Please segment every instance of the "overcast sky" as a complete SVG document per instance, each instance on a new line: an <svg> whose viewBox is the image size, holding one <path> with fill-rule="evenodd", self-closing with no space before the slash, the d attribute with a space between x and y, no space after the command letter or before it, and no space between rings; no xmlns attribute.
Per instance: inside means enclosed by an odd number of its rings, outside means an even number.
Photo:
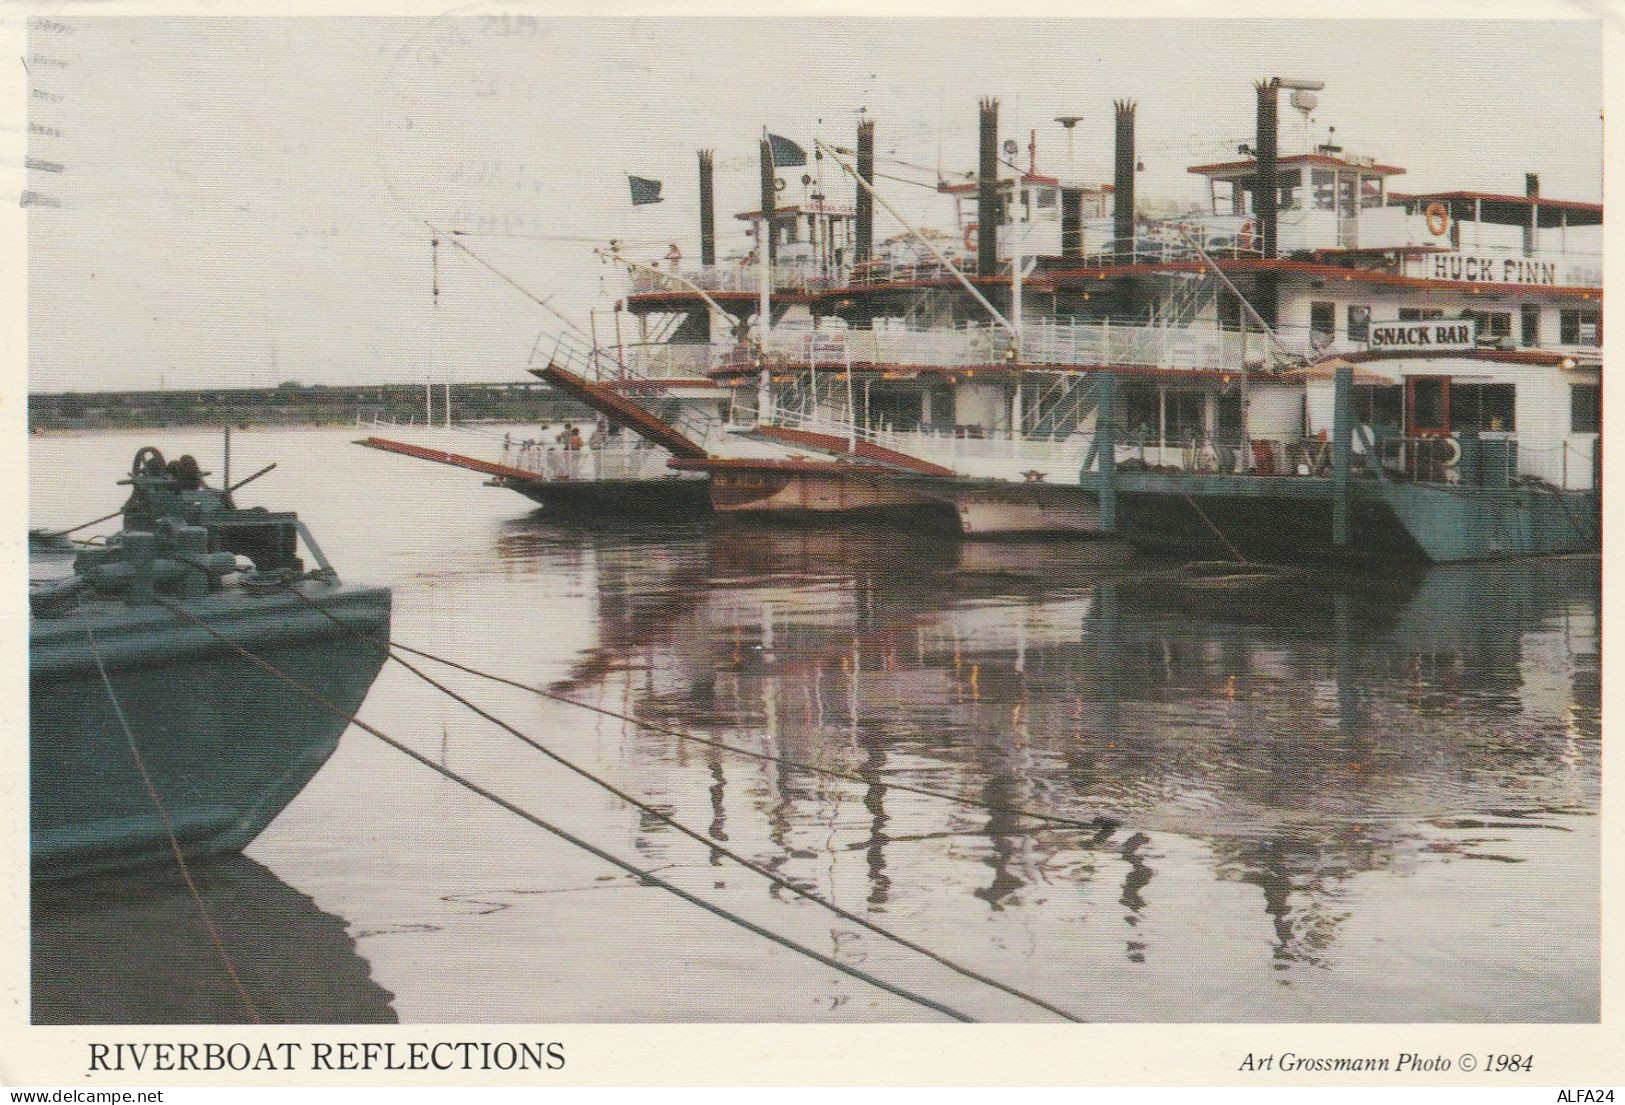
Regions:
<svg viewBox="0 0 1625 1105"><path fill-rule="evenodd" d="M580 322L624 292L623 277L592 258L593 244L620 237L650 260L676 240L691 260L698 254L694 150L717 150L721 252L745 246L734 212L755 205L755 142L764 126L810 147L813 135L850 145L860 107L876 120L881 155L962 172L975 164L977 98L999 96L1002 134L1022 142L1037 127L1040 170L1066 169L1067 141L1054 116L1079 114L1071 171L1085 180L1110 180L1112 98L1137 99L1142 196L1194 205L1201 193L1186 165L1227 157L1252 136L1254 79L1275 75L1326 81L1308 133L1410 170L1394 186L1522 192L1525 171L1539 172L1547 196L1601 200L1601 45L1596 23L930 21L547 19L74 19L31 33L30 190L61 205L29 208L30 374L35 391L248 384L515 379L549 315L467 258L442 248L436 307L427 223L490 233L465 239L494 264ZM886 194L909 213L942 223L940 200L927 190L884 181ZM666 202L631 209L625 173L664 180ZM1282 101L1283 150L1302 148L1306 121ZM846 200L852 188L825 162L830 195ZM883 163L881 170L926 180L933 174ZM898 228L877 212L880 236Z"/></svg>

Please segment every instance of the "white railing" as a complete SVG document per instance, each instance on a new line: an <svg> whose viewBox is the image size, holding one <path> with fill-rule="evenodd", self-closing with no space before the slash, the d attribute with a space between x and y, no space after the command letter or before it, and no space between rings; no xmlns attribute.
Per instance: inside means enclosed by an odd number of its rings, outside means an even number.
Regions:
<svg viewBox="0 0 1625 1105"><path fill-rule="evenodd" d="M600 377L607 381L616 380L616 373L623 365L629 378L660 380L683 379L705 379L712 369L720 364L726 348L703 343L640 343L614 348L615 362L605 365Z"/></svg>
<svg viewBox="0 0 1625 1105"><path fill-rule="evenodd" d="M635 293L668 292L685 292L690 284L709 292L758 292L761 276L755 263L674 268L665 271L636 269L631 271L631 290ZM843 283L845 272L809 263L781 260L773 265L773 289L780 292L820 291Z"/></svg>
<svg viewBox="0 0 1625 1105"><path fill-rule="evenodd" d="M542 482L568 481L641 480L663 478L673 475L667 465L669 454L661 449L631 443L574 449L551 443L524 441L505 444L501 464L529 473Z"/></svg>

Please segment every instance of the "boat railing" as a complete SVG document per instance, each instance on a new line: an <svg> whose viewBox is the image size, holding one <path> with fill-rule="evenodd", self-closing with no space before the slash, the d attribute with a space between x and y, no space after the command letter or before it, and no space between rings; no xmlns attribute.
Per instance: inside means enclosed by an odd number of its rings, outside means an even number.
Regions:
<svg viewBox="0 0 1625 1105"><path fill-rule="evenodd" d="M669 380L704 380L720 360L720 350L708 343L649 342L629 344L615 347L617 364L605 366L612 371L618 368L625 368L625 378Z"/></svg>
<svg viewBox="0 0 1625 1105"><path fill-rule="evenodd" d="M635 293L682 292L693 286L709 292L732 292L757 293L762 275L754 262L725 265L694 266L662 270L653 266L648 270L636 269L631 272L631 290ZM772 285L775 292L809 292L820 291L842 284L844 273L827 265L781 259L772 266Z"/></svg>
<svg viewBox="0 0 1625 1105"><path fill-rule="evenodd" d="M573 449L551 442L526 440L506 442L501 463L507 467L530 473L540 482L576 481L581 482L633 479L655 479L671 475L667 465L670 455L663 450L629 442L615 442Z"/></svg>

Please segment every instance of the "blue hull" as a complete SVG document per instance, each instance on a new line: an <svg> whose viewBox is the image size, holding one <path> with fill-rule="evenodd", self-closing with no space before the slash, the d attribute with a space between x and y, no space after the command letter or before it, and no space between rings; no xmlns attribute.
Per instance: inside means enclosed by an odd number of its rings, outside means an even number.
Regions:
<svg viewBox="0 0 1625 1105"><path fill-rule="evenodd" d="M1140 546L1228 558L1234 549L1250 560L1266 562L1318 561L1447 563L1600 551L1599 498L1590 492L1561 492L1530 487L1492 488L1357 480L1349 491L1349 543L1339 548L1332 540L1332 481L1326 478L1120 472L1116 474L1118 534ZM1085 472L1080 483L1089 491L1098 489L1097 476Z"/></svg>
<svg viewBox="0 0 1625 1105"><path fill-rule="evenodd" d="M90 628L171 826L188 859L240 852L298 795L334 750L348 723L164 608L108 606L33 622L30 651L30 821L33 876L51 880L168 862L173 855L164 824L143 781L94 662L85 631ZM247 595L222 593L186 603L188 609L224 636L266 660L347 713L356 712L383 663L383 656L289 594ZM386 589L305 585L308 594L339 615L347 627L382 640L389 634L390 596Z"/></svg>

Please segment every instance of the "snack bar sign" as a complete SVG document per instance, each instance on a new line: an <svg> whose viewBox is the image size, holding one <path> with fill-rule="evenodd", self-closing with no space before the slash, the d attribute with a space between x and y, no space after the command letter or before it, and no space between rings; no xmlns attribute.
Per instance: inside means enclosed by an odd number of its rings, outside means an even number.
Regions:
<svg viewBox="0 0 1625 1105"><path fill-rule="evenodd" d="M1371 323L1368 346L1370 350L1439 351L1466 350L1473 349L1476 344L1476 321L1472 319L1435 319L1437 320Z"/></svg>

